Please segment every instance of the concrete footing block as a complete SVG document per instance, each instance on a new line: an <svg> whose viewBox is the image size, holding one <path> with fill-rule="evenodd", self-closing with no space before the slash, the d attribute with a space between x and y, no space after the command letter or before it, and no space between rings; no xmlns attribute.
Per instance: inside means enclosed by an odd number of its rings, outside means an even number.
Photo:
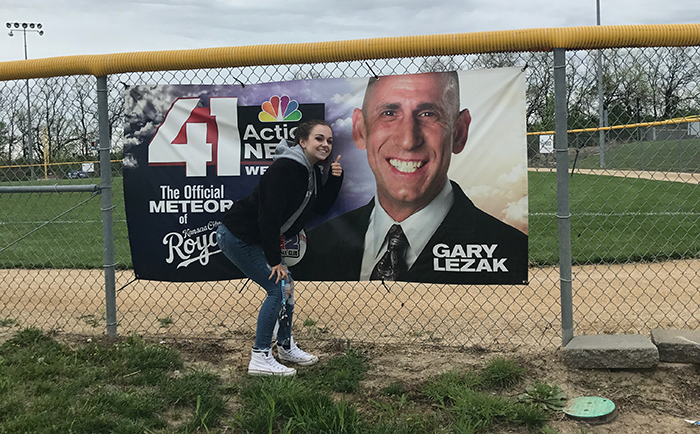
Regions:
<svg viewBox="0 0 700 434"><path fill-rule="evenodd" d="M663 362L680 363L689 363L700 364L700 331L673 330L655 329L651 333L652 342L657 346L659 354L659 360Z"/></svg>
<svg viewBox="0 0 700 434"><path fill-rule="evenodd" d="M564 348L564 361L567 366L580 369L645 369L657 366L659 362L659 352L656 346L646 337L642 335L588 335L574 337Z"/></svg>

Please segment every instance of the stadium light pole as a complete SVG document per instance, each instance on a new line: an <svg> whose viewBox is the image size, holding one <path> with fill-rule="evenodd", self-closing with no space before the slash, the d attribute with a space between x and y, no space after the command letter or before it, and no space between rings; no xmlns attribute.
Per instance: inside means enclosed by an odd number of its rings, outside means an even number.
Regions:
<svg viewBox="0 0 700 434"><path fill-rule="evenodd" d="M598 99L599 105L598 109L599 119L599 142L600 164L601 168L606 168L605 155L605 132L602 127L605 127L605 110L603 96L603 82L602 59L602 50L599 49L597 53L597 70L598 92ZM596 0L597 26L601 26L600 0Z"/></svg>
<svg viewBox="0 0 700 434"><path fill-rule="evenodd" d="M27 38L27 32L36 32L41 37L44 33L42 23L26 22L21 23L17 22L7 22L6 25L9 30L8 36L13 37L15 31L20 31L23 33L24 47L24 57L26 61L28 59ZM29 83L29 78L26 81L27 109L28 141L27 149L30 162L30 167L31 179L35 179L34 172L33 137L31 117L30 90Z"/></svg>

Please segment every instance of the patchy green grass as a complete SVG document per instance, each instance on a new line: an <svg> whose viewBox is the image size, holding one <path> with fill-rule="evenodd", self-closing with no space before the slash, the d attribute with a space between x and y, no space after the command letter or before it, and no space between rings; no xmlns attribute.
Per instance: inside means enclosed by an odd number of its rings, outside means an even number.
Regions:
<svg viewBox="0 0 700 434"><path fill-rule="evenodd" d="M487 387L504 389L509 388L519 383L522 379L525 372L525 369L519 365L516 361L500 357L496 357L488 363L481 373L482 383Z"/></svg>
<svg viewBox="0 0 700 434"><path fill-rule="evenodd" d="M398 382L393 382L388 386L383 389L382 392L387 395L394 396L399 396L407 395L408 391L405 384L400 381L396 381Z"/></svg>
<svg viewBox="0 0 700 434"><path fill-rule="evenodd" d="M359 351L349 347L346 352L342 355L329 360L327 364L320 365L314 369L307 371L301 373L300 377L307 379L323 388L334 392L349 393L353 393L359 389L359 385L369 367L367 357Z"/></svg>
<svg viewBox="0 0 700 434"><path fill-rule="evenodd" d="M525 370L516 361L497 357L492 360L479 370L462 372L449 371L434 378L422 386L421 393L441 409L451 432L464 433L474 433L487 432L496 425L517 426L524 426L532 432L542 429L550 418L550 410L509 398L508 391L522 380Z"/></svg>
<svg viewBox="0 0 700 434"><path fill-rule="evenodd" d="M161 328L167 328L173 324L174 322L174 320L169 316L165 317L156 319L160 325Z"/></svg>
<svg viewBox="0 0 700 434"><path fill-rule="evenodd" d="M361 380L371 365L369 355L352 348L322 364L300 369L297 377L233 377L227 384L217 373L202 369L185 369L178 351L166 345L149 343L135 335L117 342L87 343L74 348L60 343L36 329L23 329L0 347L0 433L159 433L342 433L395 434L486 433L498 427L524 432L557 433L546 424L554 409L536 403L547 401L559 388L538 382L527 392L535 401L527 402L517 399L513 389L521 380L524 370L516 361L500 358L493 359L481 368L462 372L450 371L417 385L395 382L378 392L363 391Z"/></svg>
<svg viewBox="0 0 700 434"><path fill-rule="evenodd" d="M121 342L109 344L90 343L74 350L57 342L36 329L23 329L0 347L0 382L3 386L0 396L0 432L65 433L128 433L193 431L219 419L223 409L224 399L218 389L220 379L213 374L196 371L188 372L180 377L173 377L173 372L184 367L177 351L166 346L147 343L137 336L132 336ZM188 416L174 425L165 416L167 412L180 407Z"/></svg>
<svg viewBox="0 0 700 434"><path fill-rule="evenodd" d="M304 320L303 325L305 327L313 327L316 325L316 321L309 317L308 317Z"/></svg>
<svg viewBox="0 0 700 434"><path fill-rule="evenodd" d="M545 383L538 380L533 384L527 387L526 388L526 393L520 395L518 398L519 402L529 403L540 407L544 409L557 411L565 408L567 399L568 399L566 395L558 386Z"/></svg>

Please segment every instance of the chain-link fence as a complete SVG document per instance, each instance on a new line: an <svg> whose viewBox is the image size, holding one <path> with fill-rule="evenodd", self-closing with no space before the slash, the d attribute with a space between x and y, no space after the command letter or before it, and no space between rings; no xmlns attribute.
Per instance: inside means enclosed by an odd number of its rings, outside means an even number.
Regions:
<svg viewBox="0 0 700 434"><path fill-rule="evenodd" d="M181 337L252 338L264 292L248 281L172 283L135 280L131 267L121 181L123 88L136 85L177 84L248 84L322 77L362 77L446 70L520 66L526 72L529 176L529 284L524 286L407 284L403 283L334 282L297 285L296 335L326 339L338 338L376 342L421 342L448 345L491 347L500 345L541 347L562 344L561 284L558 227L556 152L547 144L555 127L554 61L552 52L518 52L380 59L340 62L114 74L107 77L111 154L117 319L120 334L137 333ZM563 191L570 201L573 313L575 334L645 333L656 327L687 329L700 328L700 188L700 121L700 50L695 46L567 51L566 55L566 96L568 116L569 191ZM12 193L0 191L0 329L29 326L87 334L103 332L106 318L101 211L96 192ZM97 97L94 76L69 76L0 82L0 187L99 184Z"/></svg>

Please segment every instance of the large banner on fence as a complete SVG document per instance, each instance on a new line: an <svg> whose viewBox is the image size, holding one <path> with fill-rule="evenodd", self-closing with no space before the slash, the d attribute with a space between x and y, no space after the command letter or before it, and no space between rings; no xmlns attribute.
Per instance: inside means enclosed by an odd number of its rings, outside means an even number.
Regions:
<svg viewBox="0 0 700 434"><path fill-rule="evenodd" d="M293 140L296 125L310 119L324 119L333 127L333 151L324 171L327 175L330 162L340 154L345 176L338 200L326 216L315 216L299 235L281 242L283 257L297 280L370 280L371 271L386 249L386 228L398 220L408 240L405 258L407 269L401 280L430 283L484 284L522 284L528 281L527 165L524 74L519 67L498 69L388 76L377 78L321 79L247 85L188 85L134 86L127 89L124 161L124 194L132 259L136 278L169 281L225 280L244 277L216 246L216 231L226 210L253 190L271 163L277 145L282 139Z"/></svg>

